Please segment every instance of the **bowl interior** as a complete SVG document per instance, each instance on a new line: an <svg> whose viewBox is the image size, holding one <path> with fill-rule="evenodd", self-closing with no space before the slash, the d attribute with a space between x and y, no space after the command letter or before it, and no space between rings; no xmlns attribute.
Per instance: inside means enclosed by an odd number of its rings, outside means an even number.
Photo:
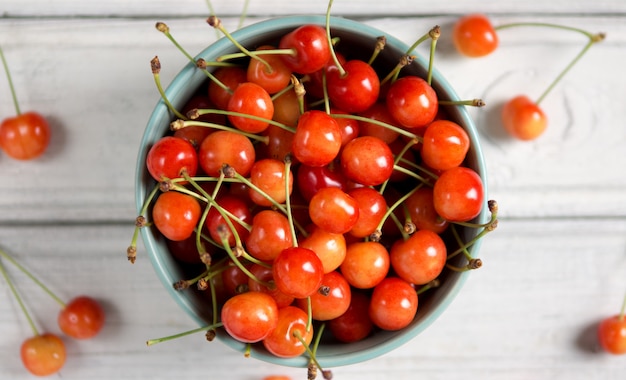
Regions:
<svg viewBox="0 0 626 380"><path fill-rule="evenodd" d="M416 318L407 328L396 332L377 332L365 340L351 344L324 342L318 349L317 356L322 366L331 367L353 364L374 358L393 350L412 339L436 320L458 293L468 273L446 272L441 279L441 286L428 292L428 297L421 297ZM156 272L163 284L180 306L200 326L207 325L210 315L208 304L193 291L175 291L171 284L185 277L183 268L170 255L165 242L156 231L144 227L141 232L144 245ZM407 53L408 45L381 31L366 25L347 19L331 17L331 34L340 38L340 45L350 47L350 51L361 52L368 57L376 37L386 35L388 45L375 62L377 66L384 66L388 70L395 65L401 55ZM163 102L159 101L150 117L138 152L135 195L137 210L141 209L147 195L155 187L155 182L145 170L145 157L150 147L160 138L169 132L169 124L174 118ZM241 29L232 34L240 43L250 49L263 43L275 42L283 35L303 24L325 25L325 16L294 16L267 20ZM206 75L190 63L182 69L166 90L166 95L175 107L180 109L207 80ZM486 188L486 173L476 129L465 108L461 106L447 106L446 110L450 118L465 128L472 142L466 165L477 171L482 178ZM268 362L295 367L305 367L309 361L306 357L287 359L278 358L259 348L253 348L252 356ZM221 55L237 51L230 41L222 38L204 50L196 57L211 61ZM441 99L458 100L458 96L442 75L435 69L432 84ZM403 73L425 77L427 62L418 55L413 64L403 69ZM243 352L247 346L228 337L226 333L218 333L219 340L236 350ZM477 220L483 222L490 219L486 204ZM475 257L480 245L480 241L468 250ZM474 236L477 231L465 230L465 240Z"/></svg>

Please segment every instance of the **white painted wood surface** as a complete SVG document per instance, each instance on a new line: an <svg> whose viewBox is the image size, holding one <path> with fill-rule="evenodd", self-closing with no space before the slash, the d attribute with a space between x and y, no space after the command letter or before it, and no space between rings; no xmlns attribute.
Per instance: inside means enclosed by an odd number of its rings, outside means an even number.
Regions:
<svg viewBox="0 0 626 380"><path fill-rule="evenodd" d="M333 5L334 14L359 18L409 43L437 23L444 29L436 64L462 97L482 97L488 107L472 112L484 138L483 149L489 169L490 197L499 201L502 217L499 229L484 240L481 257L486 264L470 278L457 300L433 326L404 348L368 363L335 369L335 379L625 379L626 357L612 357L594 351L592 328L599 318L618 312L626 287L626 127L624 63L626 59L626 3L622 1L482 1L480 5L457 1L338 1ZM37 109L52 120L53 137L50 149L40 160L22 163L0 155L0 246L13 253L65 298L84 292L104 301L110 320L101 337L92 341L69 343L70 359L59 377L67 379L113 379L226 378L252 380L274 372L304 379L304 372L244 359L218 342L207 344L194 336L146 348L144 341L192 327L191 320L180 312L156 278L141 246L137 263L131 267L124 258L135 214L133 181L136 150L149 114L158 98L149 69L149 59L158 54L163 64L162 79L166 84L186 61L154 27L154 21L166 21L182 44L195 53L216 38L204 21L207 7L203 0L165 1L3 0L0 6L0 41L9 60L22 109ZM521 91L535 97L583 45L579 35L528 28L502 31L500 49L490 57L473 61L456 55L444 37L455 17L471 11L490 12L495 24L516 21L549 21L607 33L607 40L593 48L543 104L551 122L547 134L534 143L507 140L498 130L497 116L501 102ZM30 332L6 284L0 283L0 379L29 379L17 357L20 343ZM279 14L325 12L326 1L251 1L246 24ZM56 305L13 271L41 327L56 328L47 315L56 314ZM212 1L228 28L235 28L242 1ZM0 116L14 113L4 77L0 75Z"/></svg>

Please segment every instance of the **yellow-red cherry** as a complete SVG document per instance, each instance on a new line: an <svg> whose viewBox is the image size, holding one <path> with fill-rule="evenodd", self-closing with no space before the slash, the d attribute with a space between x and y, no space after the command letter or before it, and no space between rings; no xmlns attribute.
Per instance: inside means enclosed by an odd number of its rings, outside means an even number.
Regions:
<svg viewBox="0 0 626 380"><path fill-rule="evenodd" d="M238 294L228 299L224 304L221 311L221 321L225 329L230 336L239 341L245 343L253 343L261 341L267 337L276 327L278 319L278 308L274 299L268 293L249 291Z"/></svg>
<svg viewBox="0 0 626 380"><path fill-rule="evenodd" d="M39 334L27 339L22 343L20 351L21 359L24 366L31 374L38 376L48 376L57 373L64 365L66 361L66 348L62 339L56 335L51 333Z"/></svg>
<svg viewBox="0 0 626 380"><path fill-rule="evenodd" d="M186 239L191 236L195 229L200 218L201 210L199 202L193 197L189 195L174 191L169 191L161 194L157 199L152 210L152 217L154 224L161 234L170 240L177 241Z"/></svg>
<svg viewBox="0 0 626 380"><path fill-rule="evenodd" d="M547 127L547 117L538 104L525 95L519 95L506 102L501 111L501 117L504 128L511 136L524 141L533 140L543 134Z"/></svg>
<svg viewBox="0 0 626 380"><path fill-rule="evenodd" d="M4 119L0 125L0 148L9 156L14 159L21 160L30 160L41 156L49 146L51 134L49 124L45 118L40 114L36 112L30 111L11 117Z"/></svg>
<svg viewBox="0 0 626 380"><path fill-rule="evenodd" d="M103 328L105 321L105 312L99 302L92 298L87 296L80 296L71 300L59 313L58 318L58 324L61 330L67 335L76 339L89 339L97 335Z"/></svg>
<svg viewBox="0 0 626 380"><path fill-rule="evenodd" d="M458 19L454 25L452 35L452 41L457 50L462 54L469 57L480 57L485 56L493 52L498 46L499 41L498 36L491 22L488 17L482 14L469 14Z"/></svg>

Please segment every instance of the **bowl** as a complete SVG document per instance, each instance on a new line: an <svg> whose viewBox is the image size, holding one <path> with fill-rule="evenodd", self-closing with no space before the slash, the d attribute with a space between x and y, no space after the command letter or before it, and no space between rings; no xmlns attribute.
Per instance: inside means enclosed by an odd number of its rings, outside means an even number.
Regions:
<svg viewBox="0 0 626 380"><path fill-rule="evenodd" d="M399 331L378 331L362 341L351 343L322 342L317 352L317 358L323 367L334 367L354 364L379 357L413 340L442 314L458 294L470 272L443 271L440 286L427 292L427 296L420 299L417 315L409 326ZM177 291L171 285L184 277L184 269L170 254L164 238L153 228L141 228L141 234L145 248L159 279L179 305L199 326L205 326L210 315L205 301L194 292ZM352 46L355 50L371 51L372 43L379 36L386 36L388 43L376 62L392 68L409 47L405 43L373 27L349 19L330 17L331 35L340 37L342 45ZM156 186L146 169L146 155L150 147L160 138L170 132L169 126L174 117L163 101L159 101L150 116L138 152L135 195L137 209L139 213L148 194ZM252 47L270 41L276 41L284 34L304 24L325 25L325 16L294 16L269 19L240 29L232 33L233 37L244 46ZM487 200L487 188L486 171L477 130L465 107L457 105L443 106L451 120L455 121L467 131L471 144L465 164L477 172L482 177ZM164 92L176 109L182 108L185 104L207 80L206 75L190 63L184 66ZM309 360L306 356L286 359L275 357L260 347L253 345L251 356L263 361L291 367L306 367ZM207 61L213 61L219 56L238 51L227 38L221 38L198 54L196 59L203 58ZM432 85L441 100L460 100L453 88L435 68L432 77ZM411 65L404 68L403 75L410 74L425 76L428 63L415 53L417 57ZM223 331L218 331L217 339L235 350L243 352L247 349L246 345L231 338ZM480 215L476 218L477 222L484 223L490 219L486 200ZM464 229L462 238L469 240L477 234L477 229ZM470 255L475 258L480 248L480 240L469 248Z"/></svg>

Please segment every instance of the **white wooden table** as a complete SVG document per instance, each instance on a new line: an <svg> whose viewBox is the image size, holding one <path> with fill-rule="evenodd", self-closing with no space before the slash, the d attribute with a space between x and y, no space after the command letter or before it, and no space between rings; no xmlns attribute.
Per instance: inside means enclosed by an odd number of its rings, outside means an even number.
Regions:
<svg viewBox="0 0 626 380"><path fill-rule="evenodd" d="M550 120L549 130L537 142L512 142L497 131L499 106L509 97L521 91L535 97L582 46L583 40L572 33L526 28L502 31L500 49L490 57L474 60L459 58L442 36L437 65L463 98L483 97L488 107L472 111L483 136L483 148L489 170L490 197L499 201L501 220L498 230L485 239L481 255L485 265L471 276L460 295L439 320L411 343L374 361L334 369L335 379L626 379L626 357L613 357L596 351L593 330L599 319L618 312L626 289L626 108L623 104L626 97L626 3L622 0L526 0L487 0L482 2L393 0L337 0L332 14L355 18L382 29L408 43L438 23L446 35L457 16L473 11L487 12L496 24L515 21L540 21L566 24L608 34L605 42L593 47L543 104ZM167 84L185 60L154 27L155 21L165 21L190 52L197 52L216 38L204 21L209 11L204 0L116 0L99 2L80 0L3 0L0 6L0 42L10 63L22 110L35 109L50 118L54 137L44 157L32 162L16 162L0 155L0 243L65 299L85 292L103 301L109 320L101 336L91 341L67 342L69 359L58 377L66 379L258 379L267 374L285 374L301 380L306 375L302 370L279 367L244 358L217 341L210 345L192 336L146 348L144 341L194 327L191 319L179 311L157 279L141 244L136 265L129 265L124 254L131 237L135 214L133 178L137 149L147 118L158 98L149 68L149 59L158 54L163 64L162 79ZM18 357L19 345L31 332L5 282L0 282L0 379L30 379ZM277 15L297 13L325 13L326 1L251 0L246 24ZM58 306L16 271L11 271L41 329L55 331ZM237 24L243 0L213 0L213 7L230 30ZM0 116L14 114L5 78L0 75Z"/></svg>

